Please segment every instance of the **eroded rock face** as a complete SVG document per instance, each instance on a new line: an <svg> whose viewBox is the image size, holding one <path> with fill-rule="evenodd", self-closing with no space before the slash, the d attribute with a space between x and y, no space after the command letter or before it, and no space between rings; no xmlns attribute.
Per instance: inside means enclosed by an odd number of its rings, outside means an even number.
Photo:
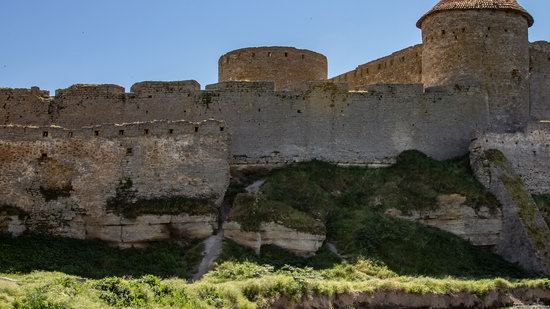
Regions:
<svg viewBox="0 0 550 309"><path fill-rule="evenodd" d="M267 223L261 223L259 231L255 232L251 231L244 231L239 223L233 221L224 223L223 227L225 237L241 245L253 249L259 255L262 245L274 245L287 250L299 256L310 256L315 254L321 247L326 238L326 235L319 235L301 232L273 222Z"/></svg>
<svg viewBox="0 0 550 309"><path fill-rule="evenodd" d="M550 230L539 210L533 198L529 193L521 177L517 175L504 153L494 149L487 149L473 145L470 156L472 169L480 182L498 199L502 206L503 220L503 226L501 236L497 245L497 253L510 262L517 263L527 270L550 274Z"/></svg>
<svg viewBox="0 0 550 309"><path fill-rule="evenodd" d="M149 242L173 239L203 239L213 234L217 221L216 216L196 216L180 215L176 216L166 215L146 215L131 219L121 217L111 214L98 218L90 218L85 222L87 239L96 239L116 244L122 247L140 247Z"/></svg>
<svg viewBox="0 0 550 309"><path fill-rule="evenodd" d="M158 121L158 122L104 125L78 129L68 129L57 127L28 127L6 126L0 128L0 232L19 236L23 231L79 239L97 239L118 244L125 247L142 245L149 242L168 239L205 238L212 234L216 226L217 212L229 183L229 137L222 122L206 121L201 123Z"/></svg>
<svg viewBox="0 0 550 309"><path fill-rule="evenodd" d="M437 209L433 210L420 211L412 210L406 213L396 209L389 209L385 214L404 219L435 227L449 232L469 241L474 245L479 246L493 246L497 244L502 227L502 214L500 209L490 209L487 207L482 207L477 210L465 204L466 200L465 196L456 194L438 196L438 205Z"/></svg>

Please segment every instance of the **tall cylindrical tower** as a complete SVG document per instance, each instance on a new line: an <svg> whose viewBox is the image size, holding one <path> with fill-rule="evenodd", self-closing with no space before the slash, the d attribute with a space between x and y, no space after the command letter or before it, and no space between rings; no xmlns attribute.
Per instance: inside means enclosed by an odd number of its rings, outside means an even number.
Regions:
<svg viewBox="0 0 550 309"><path fill-rule="evenodd" d="M292 90L303 89L306 81L312 81L327 80L328 69L327 58L323 55L312 51L293 48L291 47L258 47L256 48L248 48L232 51L222 56L219 60L219 81L274 81L276 90Z"/></svg>
<svg viewBox="0 0 550 309"><path fill-rule="evenodd" d="M529 119L529 52L528 29L534 22L532 16L514 0L442 0L418 21L417 26L422 29L423 47L422 63L423 81L426 87L442 85L450 85L468 83L478 83L487 90L489 98L490 128L495 131L514 131L524 126Z"/></svg>

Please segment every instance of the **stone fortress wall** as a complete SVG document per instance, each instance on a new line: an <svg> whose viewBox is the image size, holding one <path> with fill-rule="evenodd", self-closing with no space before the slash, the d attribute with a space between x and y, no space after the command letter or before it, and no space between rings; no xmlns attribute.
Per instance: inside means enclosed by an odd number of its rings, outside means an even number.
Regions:
<svg viewBox="0 0 550 309"><path fill-rule="evenodd" d="M531 115L537 120L546 120L550 119L550 42L539 41L530 44L530 91Z"/></svg>
<svg viewBox="0 0 550 309"><path fill-rule="evenodd" d="M221 202L229 181L228 151L229 139L227 132L220 131L221 121L194 123L184 121L168 122L156 122L113 125L102 125L79 129L67 129L55 126L34 127L10 126L0 126L0 196L0 228L16 235L26 230L81 239L99 239L123 245L132 245L146 241L173 238L181 236L202 238L211 234L217 223L217 207ZM147 207L153 202L159 205L174 202L182 204L192 202L203 205L206 209L159 215ZM132 207L135 215L127 216L125 207Z"/></svg>
<svg viewBox="0 0 550 309"><path fill-rule="evenodd" d="M464 0L444 0L419 20L423 43L360 66L354 70L327 81L327 58L318 53L286 47L247 48L228 53L219 59L219 83L202 88L196 81L162 82L143 82L135 84L128 93L121 86L80 84L56 91L54 96L39 89L0 89L0 194L5 197L0 203L0 230L17 234L26 229L79 238L95 238L124 245L134 245L161 239L184 237L204 238L214 232L218 210L229 180L229 165L282 164L301 161L320 160L343 164L372 165L390 165L401 152L414 149L440 160L494 149L504 153L531 193L550 193L550 185L547 180L550 137L546 120L550 115L550 45L546 42L529 43L527 34L533 18L512 0L504 10L487 2L471 2ZM495 221L516 222L517 213L506 212ZM502 203L512 210L508 193L501 195ZM173 214L173 205L185 208ZM125 208L141 212L130 216ZM497 238L499 228L495 228L490 237ZM165 213L155 213L155 209L170 210Z"/></svg>
<svg viewBox="0 0 550 309"><path fill-rule="evenodd" d="M487 117L486 93L475 87L455 88L435 87L424 90L421 84L401 85L370 85L367 92L349 92L346 84L338 84L326 81L310 83L306 91L275 91L272 82L228 82L208 86L206 91L200 91L195 81L169 83L147 82L134 85L131 93L125 93L122 87L111 85L76 85L64 90L59 90L53 98L46 97L42 92L18 90L4 90L0 93L21 93L23 98L15 99L9 94L0 97L0 114L1 124L38 125L53 124L68 128L77 128L103 123L147 122L157 120L179 120L200 121L208 119L224 120L227 129L221 125L217 130L225 130L232 135L231 152L231 164L276 164L315 159L349 164L390 163L402 150L417 149L439 159L446 159L467 153L473 129L483 130Z"/></svg>
<svg viewBox="0 0 550 309"><path fill-rule="evenodd" d="M306 82L311 81L326 80L328 69L327 58L323 55L312 51L287 47L259 47L241 49L227 53L219 59L219 69L218 73L220 82L231 81L274 81L276 90L294 90L307 88Z"/></svg>
<svg viewBox="0 0 550 309"><path fill-rule="evenodd" d="M508 159L516 172L522 179L527 190L532 194L550 194L550 179L549 175L550 167L550 121L532 122L523 132L507 133L482 133L476 136L471 146L474 151L494 149L500 150Z"/></svg>
<svg viewBox="0 0 550 309"><path fill-rule="evenodd" d="M336 82L344 82L350 84L350 89L358 91L364 90L367 85L372 84L417 84L422 83L422 45L420 44L395 52L390 55L359 66L356 69L337 76L329 80Z"/></svg>

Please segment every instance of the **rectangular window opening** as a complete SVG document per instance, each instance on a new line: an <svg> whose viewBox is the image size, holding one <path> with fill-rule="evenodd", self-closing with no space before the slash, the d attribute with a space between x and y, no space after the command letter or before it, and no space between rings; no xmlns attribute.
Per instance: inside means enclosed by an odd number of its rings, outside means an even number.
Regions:
<svg viewBox="0 0 550 309"><path fill-rule="evenodd" d="M270 53L269 51L267 54L268 57L271 57L272 55L271 51Z"/></svg>
<svg viewBox="0 0 550 309"><path fill-rule="evenodd" d="M43 137L48 137L49 134L48 131L44 131L43 133Z"/></svg>
<svg viewBox="0 0 550 309"><path fill-rule="evenodd" d="M148 135L149 133L149 129L145 129L144 132L145 135Z"/></svg>
<svg viewBox="0 0 550 309"><path fill-rule="evenodd" d="M285 57L288 57L288 52L285 52Z"/></svg>
<svg viewBox="0 0 550 309"><path fill-rule="evenodd" d="M196 132L200 131L199 130L199 127L195 127L194 130Z"/></svg>
<svg viewBox="0 0 550 309"><path fill-rule="evenodd" d="M174 133L174 129L169 129L169 134L173 134Z"/></svg>
<svg viewBox="0 0 550 309"><path fill-rule="evenodd" d="M124 135L124 130L119 130L119 134L120 136Z"/></svg>
<svg viewBox="0 0 550 309"><path fill-rule="evenodd" d="M69 132L68 135L69 138L72 138L73 136L73 132Z"/></svg>
<svg viewBox="0 0 550 309"><path fill-rule="evenodd" d="M47 153L42 153L41 156L42 159L47 159L48 157Z"/></svg>
<svg viewBox="0 0 550 309"><path fill-rule="evenodd" d="M127 148L126 151L127 156L128 155L132 155L133 153L133 149L131 148Z"/></svg>
<svg viewBox="0 0 550 309"><path fill-rule="evenodd" d="M222 131L223 132L225 128L224 127L220 127L220 131Z"/></svg>
<svg viewBox="0 0 550 309"><path fill-rule="evenodd" d="M94 135L97 136L99 136L99 131L94 131Z"/></svg>

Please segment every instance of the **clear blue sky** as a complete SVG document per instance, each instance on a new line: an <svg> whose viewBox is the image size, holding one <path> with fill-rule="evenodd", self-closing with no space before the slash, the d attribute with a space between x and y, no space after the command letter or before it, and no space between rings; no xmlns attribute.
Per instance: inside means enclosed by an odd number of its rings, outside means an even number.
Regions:
<svg viewBox="0 0 550 309"><path fill-rule="evenodd" d="M420 42L420 32L415 26L417 19L435 4L437 0L279 0L275 1L259 0L60 0L3 0L0 12L0 87L29 87L34 85L50 90L67 87L75 83L113 83L129 88L134 82L146 80L180 80L195 79L203 86L217 82L217 60L224 52L243 47L270 45L294 46L324 53L329 59L329 75L333 76L352 69L358 65ZM532 13L536 22L530 33L530 40L550 40L550 0L520 0L521 4Z"/></svg>

